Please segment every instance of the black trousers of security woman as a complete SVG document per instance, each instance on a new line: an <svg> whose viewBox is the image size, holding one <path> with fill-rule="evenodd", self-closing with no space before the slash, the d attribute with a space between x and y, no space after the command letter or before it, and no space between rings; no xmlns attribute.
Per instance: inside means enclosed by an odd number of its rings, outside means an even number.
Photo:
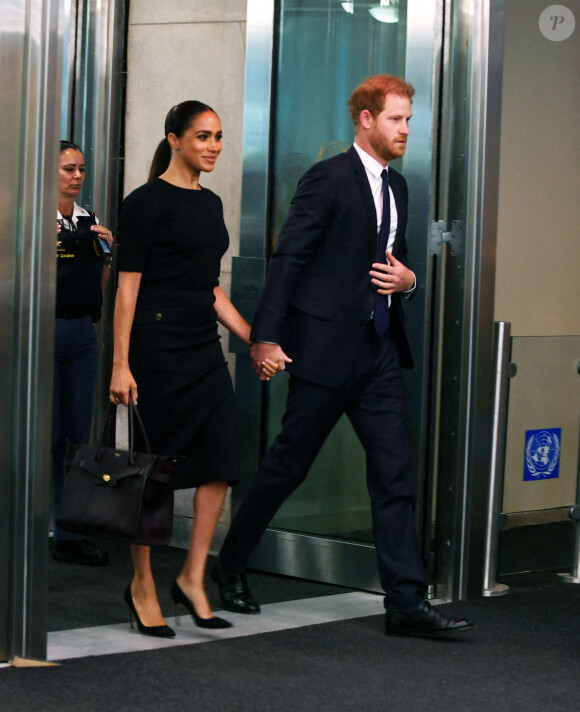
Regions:
<svg viewBox="0 0 580 712"><path fill-rule="evenodd" d="M56 318L55 323L55 341L53 397L52 442L53 470L53 500L55 508L60 501L64 478L64 460L67 441L78 445L89 442L98 366L98 343L95 326L90 315L76 318ZM55 527L54 534L55 541L71 541L83 539L80 535Z"/></svg>

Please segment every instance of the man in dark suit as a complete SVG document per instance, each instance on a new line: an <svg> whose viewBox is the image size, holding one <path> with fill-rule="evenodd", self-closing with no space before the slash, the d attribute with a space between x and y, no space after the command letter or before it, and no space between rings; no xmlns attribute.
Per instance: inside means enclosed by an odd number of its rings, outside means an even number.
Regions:
<svg viewBox="0 0 580 712"><path fill-rule="evenodd" d="M407 216L407 185L402 175L387 167L389 162L405 154L414 88L395 76L379 75L367 79L353 93L348 103L355 129L355 143L347 152L313 165L301 179L270 263L267 279L253 322L251 356L255 368L264 380L267 359L290 371L288 399L281 432L264 459L230 529L212 573L227 609L252 614L260 610L247 585L246 569L249 556L278 508L305 478L326 437L343 413L347 414L367 454L367 483L370 495L380 578L386 594L386 634L434 636L471 627L470 622L444 617L425 601L426 584L415 530L413 475L408 453L404 390L399 366L412 367L412 359L404 328L401 298L410 298L416 287L415 274L408 268L405 235Z"/></svg>

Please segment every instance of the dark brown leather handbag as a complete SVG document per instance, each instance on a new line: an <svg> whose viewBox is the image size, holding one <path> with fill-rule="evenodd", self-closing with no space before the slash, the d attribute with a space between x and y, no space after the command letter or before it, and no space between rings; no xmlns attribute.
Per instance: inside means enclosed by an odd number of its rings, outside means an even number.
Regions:
<svg viewBox="0 0 580 712"><path fill-rule="evenodd" d="M129 451L103 447L108 420L115 412L116 406L110 402L104 425L97 445L69 445L67 449L65 483L56 521L59 527L77 533L111 538L132 543L148 545L164 545L169 543L172 531L174 490L174 475L181 458L151 454L150 444L135 403L130 399L128 413ZM139 425L145 444L146 453L135 452L134 447L135 422Z"/></svg>

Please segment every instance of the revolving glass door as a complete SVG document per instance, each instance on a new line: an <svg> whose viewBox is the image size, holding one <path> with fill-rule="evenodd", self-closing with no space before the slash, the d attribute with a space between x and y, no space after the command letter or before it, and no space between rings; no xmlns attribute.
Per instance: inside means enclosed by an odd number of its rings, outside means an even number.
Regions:
<svg viewBox="0 0 580 712"><path fill-rule="evenodd" d="M346 105L351 92L367 75L387 73L403 76L416 87L410 139L405 157L392 164L406 176L411 196L407 237L412 265L418 280L418 293L407 311L407 324L417 368L406 377L414 458L419 476L419 519L430 522L430 506L422 478L426 468L428 363L430 296L429 238L431 218L431 180L435 59L438 49L435 40L436 4L403 0L388 4L357 1L347 3L325 0L283 0L278 7L278 23L274 51L272 104L269 224L268 229L272 252L300 176L311 164L347 150L353 141L353 125ZM369 497L366 488L364 453L347 418L343 417L327 440L305 481L282 506L252 558L252 567L373 590L380 590L376 568ZM269 383L265 419L268 445L277 435L285 405L288 378L283 374Z"/></svg>

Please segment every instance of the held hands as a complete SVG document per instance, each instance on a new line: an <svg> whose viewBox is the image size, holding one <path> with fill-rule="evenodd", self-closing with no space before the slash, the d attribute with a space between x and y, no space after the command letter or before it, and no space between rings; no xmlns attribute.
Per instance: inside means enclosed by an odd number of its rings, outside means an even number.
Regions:
<svg viewBox="0 0 580 712"><path fill-rule="evenodd" d="M399 292L412 290L415 284L415 277L414 273L392 255L392 253L387 251L386 256L389 263L372 263L372 269L369 273L371 277L371 281L377 288L378 293L384 295L390 295Z"/></svg>
<svg viewBox="0 0 580 712"><path fill-rule="evenodd" d="M283 371L286 367L286 363L291 363L292 361L283 351L279 345L260 342L254 342L251 347L250 352L250 356L255 370L261 380L268 381L275 376L278 371Z"/></svg>
<svg viewBox="0 0 580 712"><path fill-rule="evenodd" d="M129 368L125 368L113 366L110 388L110 401L115 404L121 404L128 406L131 395L136 405L138 397L138 391L137 384Z"/></svg>

